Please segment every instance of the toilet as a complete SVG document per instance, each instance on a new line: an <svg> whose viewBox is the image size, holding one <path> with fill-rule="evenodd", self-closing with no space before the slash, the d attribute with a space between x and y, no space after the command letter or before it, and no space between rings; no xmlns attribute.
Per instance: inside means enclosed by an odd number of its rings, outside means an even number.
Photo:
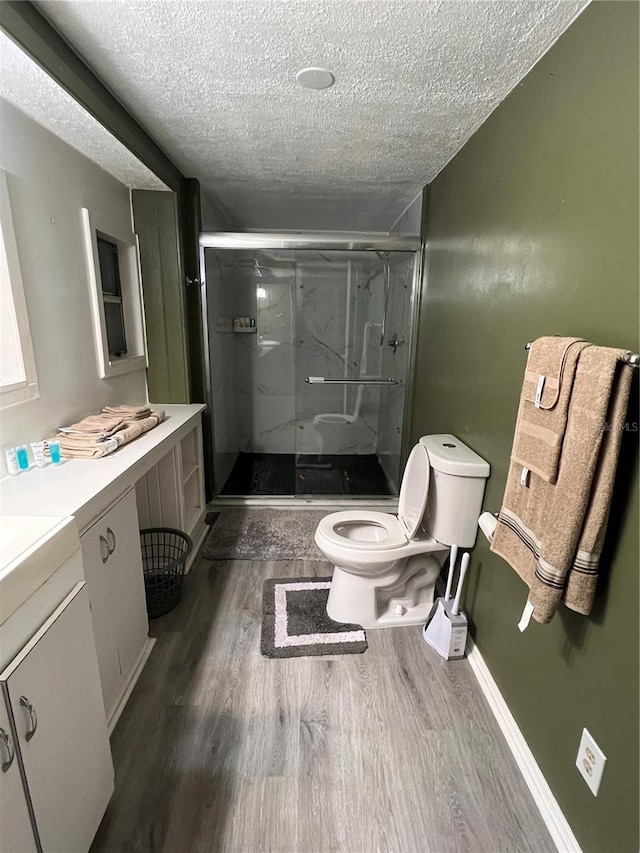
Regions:
<svg viewBox="0 0 640 853"><path fill-rule="evenodd" d="M397 516L364 509L333 513L321 519L315 533L315 543L335 566L327 606L327 614L336 622L355 623L367 628L420 624L426 620L432 606L436 581L452 544L466 550L475 544L485 485L490 472L489 464L454 436L446 434L423 436L409 454L400 490Z"/></svg>

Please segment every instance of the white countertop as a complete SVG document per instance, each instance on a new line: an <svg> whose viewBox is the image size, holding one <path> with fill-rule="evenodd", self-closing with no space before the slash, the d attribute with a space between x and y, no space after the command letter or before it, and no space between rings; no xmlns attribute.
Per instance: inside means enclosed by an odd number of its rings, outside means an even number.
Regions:
<svg viewBox="0 0 640 853"><path fill-rule="evenodd" d="M69 517L38 517L4 516L0 518L0 626L81 546L74 518Z"/></svg>
<svg viewBox="0 0 640 853"><path fill-rule="evenodd" d="M162 408L166 414L165 420L152 430L104 457L92 460L70 459L57 466L50 464L44 469L34 468L15 477L8 477L0 481L0 516L16 516L27 517L40 516L59 517L74 516L80 532L111 502L146 473L168 452L169 448L190 431L205 408L203 404L181 405L152 404L155 409Z"/></svg>

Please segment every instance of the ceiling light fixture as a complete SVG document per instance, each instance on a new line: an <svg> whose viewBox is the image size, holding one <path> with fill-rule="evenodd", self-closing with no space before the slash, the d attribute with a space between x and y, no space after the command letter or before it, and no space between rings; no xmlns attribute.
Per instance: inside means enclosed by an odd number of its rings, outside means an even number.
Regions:
<svg viewBox="0 0 640 853"><path fill-rule="evenodd" d="M329 87L333 84L335 79L333 74L328 70L316 67L308 67L300 70L296 75L296 79L299 84L307 88L318 90L324 89Z"/></svg>

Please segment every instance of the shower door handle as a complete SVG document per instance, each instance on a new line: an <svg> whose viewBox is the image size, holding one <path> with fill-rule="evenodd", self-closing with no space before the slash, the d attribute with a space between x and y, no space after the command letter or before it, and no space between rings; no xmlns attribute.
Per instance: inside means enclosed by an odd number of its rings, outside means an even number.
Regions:
<svg viewBox="0 0 640 853"><path fill-rule="evenodd" d="M311 376L306 378L306 383L311 384L344 384L367 385L394 385L399 384L398 380L390 378L384 379L347 379Z"/></svg>

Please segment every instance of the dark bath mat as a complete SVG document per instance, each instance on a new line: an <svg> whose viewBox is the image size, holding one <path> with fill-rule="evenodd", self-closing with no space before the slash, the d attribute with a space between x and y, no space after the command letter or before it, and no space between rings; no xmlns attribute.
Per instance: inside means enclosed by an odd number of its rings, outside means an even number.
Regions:
<svg viewBox="0 0 640 853"><path fill-rule="evenodd" d="M328 511L306 510L282 510L266 508L240 508L224 509L215 520L207 536L202 551L203 558L211 560L248 559L265 560L326 559L316 546L314 540L315 530L321 518L327 515Z"/></svg>
<svg viewBox="0 0 640 853"><path fill-rule="evenodd" d="M331 582L331 577L311 577L307 578L291 578L267 579L263 586L263 602L261 644L261 655L270 658L281 658L323 655L356 654L363 653L368 646L364 629L358 625L333 622L326 613L326 605Z"/></svg>

